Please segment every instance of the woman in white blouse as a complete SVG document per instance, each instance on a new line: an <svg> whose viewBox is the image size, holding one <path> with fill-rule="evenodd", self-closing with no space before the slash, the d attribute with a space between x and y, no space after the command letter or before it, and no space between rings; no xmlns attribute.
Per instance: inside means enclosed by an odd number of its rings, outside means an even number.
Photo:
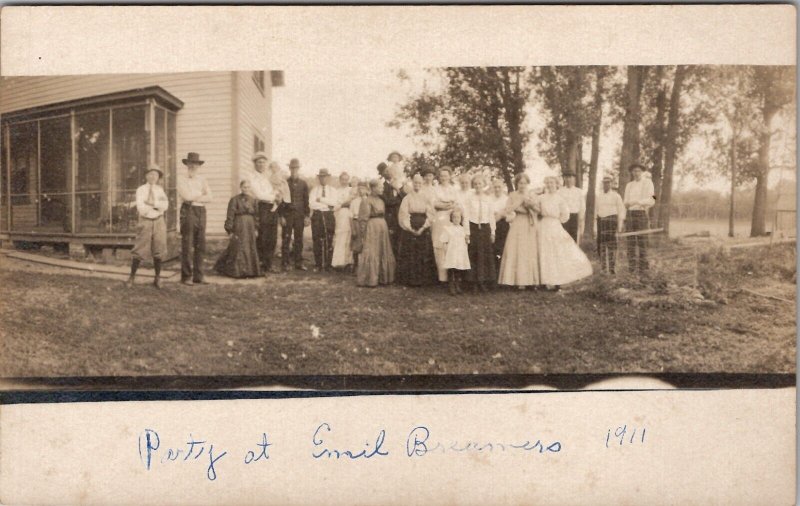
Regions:
<svg viewBox="0 0 800 506"><path fill-rule="evenodd" d="M592 275L592 268L589 260L562 225L569 219L569 209L565 200L557 193L558 183L555 177L545 177L545 192L540 198L540 211L541 219L539 223L538 238L540 274L540 281L554 291L558 291L561 286Z"/></svg>

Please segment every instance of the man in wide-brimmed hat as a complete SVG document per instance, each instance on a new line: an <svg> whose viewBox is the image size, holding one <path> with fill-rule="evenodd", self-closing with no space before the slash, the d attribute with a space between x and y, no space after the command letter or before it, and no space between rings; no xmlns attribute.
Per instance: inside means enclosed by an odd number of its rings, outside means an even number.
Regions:
<svg viewBox="0 0 800 506"><path fill-rule="evenodd" d="M312 234L315 263L315 272L332 269L333 242L335 227L334 207L338 204L338 191L329 184L330 172L324 168L317 173L319 184L310 191L309 204L312 212L311 219Z"/></svg>
<svg viewBox="0 0 800 506"><path fill-rule="evenodd" d="M163 176L162 170L157 165L150 165L145 173L146 183L137 188L135 200L139 224L132 254L131 270L127 285L133 287L136 273L142 259L152 256L155 272L154 287L161 289L160 281L161 263L167 252L167 233L164 215L169 206L168 198L162 187L158 183Z"/></svg>
<svg viewBox="0 0 800 506"><path fill-rule="evenodd" d="M612 177L604 176L602 180L602 191L596 196L597 247L602 270L614 274L617 248L617 233L621 232L625 217L625 207L621 196L612 189Z"/></svg>
<svg viewBox="0 0 800 506"><path fill-rule="evenodd" d="M633 179L625 186L623 202L627 210L625 222L626 232L637 232L648 230L650 226L648 213L649 209L655 205L655 194L652 179L643 177L645 169L641 164L635 163L628 167ZM633 234L627 237L627 249L630 272L644 271L648 270L647 250L648 242L646 234Z"/></svg>
<svg viewBox="0 0 800 506"><path fill-rule="evenodd" d="M265 152L259 151L254 154L252 158L255 170L250 179L252 192L258 201L258 228L257 247L262 268L265 274L275 272L272 268L272 261L277 243L277 231L279 219L278 212L281 200L278 189L272 184L271 179L272 174L269 170L269 158Z"/></svg>
<svg viewBox="0 0 800 506"><path fill-rule="evenodd" d="M572 172L566 172L563 174L564 186L558 189L559 195L566 201L569 212L569 220L563 225L574 241L579 242L579 236L582 229L583 219L585 215L585 198L580 188L576 187L576 175Z"/></svg>
<svg viewBox="0 0 800 506"><path fill-rule="evenodd" d="M199 169L204 163L197 152L189 152L182 162L187 168L186 176L178 176L177 191L182 201L180 212L181 252L181 282L186 285L201 284L206 284L202 268L203 257L206 247L205 231L206 227L206 212L205 205L213 200L210 187L206 179L198 174Z"/></svg>
<svg viewBox="0 0 800 506"><path fill-rule="evenodd" d="M282 228L282 245L281 252L282 266L284 271L288 270L291 259L296 270L306 270L303 264L302 254L303 250L303 233L304 227L310 225L309 186L299 175L300 169L300 162L296 157L289 162L290 176L287 183L290 195L289 202L282 207L281 214L283 219Z"/></svg>

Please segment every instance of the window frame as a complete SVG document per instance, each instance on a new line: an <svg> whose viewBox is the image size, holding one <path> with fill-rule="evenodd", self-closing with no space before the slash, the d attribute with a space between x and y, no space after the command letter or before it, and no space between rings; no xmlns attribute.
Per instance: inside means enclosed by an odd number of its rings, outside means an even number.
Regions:
<svg viewBox="0 0 800 506"><path fill-rule="evenodd" d="M262 96L265 96L266 78L266 71L252 71L251 75L252 79L255 84L256 88L258 89Z"/></svg>

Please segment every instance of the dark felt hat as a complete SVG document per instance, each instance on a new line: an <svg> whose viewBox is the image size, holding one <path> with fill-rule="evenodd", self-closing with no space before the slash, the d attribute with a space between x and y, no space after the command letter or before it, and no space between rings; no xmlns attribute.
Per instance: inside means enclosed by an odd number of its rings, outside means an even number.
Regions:
<svg viewBox="0 0 800 506"><path fill-rule="evenodd" d="M296 158L292 158L290 161L289 166L290 170L292 168L298 168L300 167L300 163L298 159Z"/></svg>
<svg viewBox="0 0 800 506"><path fill-rule="evenodd" d="M200 158L199 154L195 152L190 152L187 154L187 158L182 159L182 162L184 165L195 164L201 165L205 163Z"/></svg>
<svg viewBox="0 0 800 506"><path fill-rule="evenodd" d="M319 177L323 177L330 176L330 172L325 168L321 168L317 176Z"/></svg>

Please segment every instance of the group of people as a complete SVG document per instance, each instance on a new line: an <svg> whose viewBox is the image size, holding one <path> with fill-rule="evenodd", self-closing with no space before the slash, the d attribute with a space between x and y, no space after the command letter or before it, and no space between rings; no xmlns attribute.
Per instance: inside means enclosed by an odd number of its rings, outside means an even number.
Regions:
<svg viewBox="0 0 800 506"><path fill-rule="evenodd" d="M416 286L446 283L452 296L462 292L466 283L476 292L489 290L498 285L553 290L593 274L591 264L577 243L585 209L584 198L572 174L565 174L563 188L556 177L546 177L543 189L533 189L526 173L514 177L514 190L507 194L505 181L467 174L456 175L449 166L424 170L408 178L401 154L394 152L377 167L378 176L369 182L341 173L338 186L332 186L329 170L320 169L313 189L300 176L300 163L296 158L289 161L290 177L284 178L278 165L261 152L253 155L254 174L240 182L240 193L229 200L224 227L230 241L215 265L216 272L235 278L253 277L280 271L273 266L279 225L282 231L281 270L306 270L302 259L304 227L311 225L315 271L345 270L356 274L356 285L373 287L395 283ZM647 209L654 204L652 182L642 177L643 167L635 163L630 169L634 179L626 186L624 199L611 189L611 178L603 178L603 192L597 198L598 249L603 270L614 273L617 236L626 222L630 231L648 228ZM196 152L182 160L187 169L186 176L178 178L177 190L180 197L181 282L187 285L205 284L201 261L205 251L206 205L213 198L207 180L197 173L204 162ZM141 260L151 254L155 269L154 286L160 287L161 260L166 253L166 226L163 218L169 202L158 181L164 175L158 167L150 167L145 176L147 182L136 191L136 204L140 219L128 283L131 287ZM633 234L627 239L632 270L647 270L645 236Z"/></svg>

